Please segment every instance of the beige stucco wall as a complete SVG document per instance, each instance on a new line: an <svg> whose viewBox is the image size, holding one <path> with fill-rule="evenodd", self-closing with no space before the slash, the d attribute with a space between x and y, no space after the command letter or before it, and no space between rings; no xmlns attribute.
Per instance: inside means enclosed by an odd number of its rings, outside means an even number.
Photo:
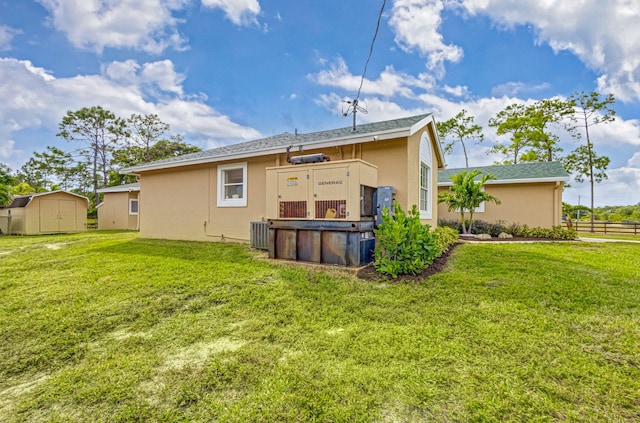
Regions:
<svg viewBox="0 0 640 423"><path fill-rule="evenodd" d="M163 170L142 172L139 178L140 186L140 236L146 238L177 239L203 241L217 241L222 239L232 241L249 241L249 222L278 217L267 215L267 193L266 167L287 166L284 150L281 154ZM393 185L397 191L396 198L403 209L419 203L419 144L422 131L409 138L403 138L336 147L306 150L302 153L296 152L292 155L322 153L330 156L332 162L348 159L361 159L378 167L378 186ZM217 165L247 162L247 207L217 207ZM422 221L435 226L438 214L437 199L437 154L433 150L432 181L432 219Z"/></svg>
<svg viewBox="0 0 640 423"><path fill-rule="evenodd" d="M87 223L87 211L88 203L86 199L62 192L54 192L54 193L36 196L31 201L28 206L20 208L11 208L11 223L10 234L31 235L51 233L78 232L86 231ZM45 207L45 202L54 203L58 201L63 201L69 204L74 203L70 210L62 211L63 216L60 216L60 220L64 219L67 223L72 221L72 226L63 227L58 229L43 228L41 212L41 207ZM54 214L46 217L53 221L58 218Z"/></svg>
<svg viewBox="0 0 640 423"><path fill-rule="evenodd" d="M103 203L98 208L98 229L103 230L138 230L138 215L129 214L129 200L138 198L138 191L132 191L130 192L110 192L104 193Z"/></svg>
<svg viewBox="0 0 640 423"><path fill-rule="evenodd" d="M140 178L140 236L147 238L178 239L204 241L228 240L233 241L249 241L249 222L265 219L266 197L265 167L275 165L275 157L259 158L186 167L166 171L146 172ZM247 207L217 207L217 166L232 163L247 162Z"/></svg>
<svg viewBox="0 0 640 423"><path fill-rule="evenodd" d="M562 182L548 182L542 183L497 184L485 185L486 192L500 199L501 204L488 203L484 204L484 212L474 212L474 219L493 223L500 222L507 224L515 223L532 227L550 228L561 224L562 210ZM438 214L440 219L447 219L460 220L460 213L455 211L449 212L445 203L440 203L438 207ZM447 191L450 187L438 187L439 192Z"/></svg>

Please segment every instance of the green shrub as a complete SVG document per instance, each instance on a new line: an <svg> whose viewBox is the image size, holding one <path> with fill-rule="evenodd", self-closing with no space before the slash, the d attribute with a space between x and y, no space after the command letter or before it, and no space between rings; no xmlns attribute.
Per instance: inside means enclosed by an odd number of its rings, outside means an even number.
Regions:
<svg viewBox="0 0 640 423"><path fill-rule="evenodd" d="M485 233L495 237L504 232L512 235L516 237L543 238L550 239L558 239L571 240L576 239L578 235L576 230L572 229L565 229L560 226L556 226L550 229L546 228L531 228L527 225L513 224L506 226L500 223L490 223L482 221L474 221L471 233L476 234ZM459 221L442 219L438 221L439 227L445 227L452 228L459 233L463 232Z"/></svg>
<svg viewBox="0 0 640 423"><path fill-rule="evenodd" d="M458 241L459 235L457 230L449 227L443 226L438 226L433 232L434 240L436 251L436 257L439 257L445 252L454 244Z"/></svg>
<svg viewBox="0 0 640 423"><path fill-rule="evenodd" d="M430 226L421 224L417 206L413 206L409 212L405 213L398 204L394 203L395 212L392 216L387 209L383 210L382 221L375 233L378 240L374 255L374 267L377 272L396 278L398 275L419 273L431 264L437 255L437 248L435 244L434 236L430 231Z"/></svg>
<svg viewBox="0 0 640 423"><path fill-rule="evenodd" d="M526 225L522 225L512 224L506 231L514 236L536 238L559 239L572 240L577 238L577 231L573 229L565 229L560 226L555 226L551 229L545 228L531 228Z"/></svg>

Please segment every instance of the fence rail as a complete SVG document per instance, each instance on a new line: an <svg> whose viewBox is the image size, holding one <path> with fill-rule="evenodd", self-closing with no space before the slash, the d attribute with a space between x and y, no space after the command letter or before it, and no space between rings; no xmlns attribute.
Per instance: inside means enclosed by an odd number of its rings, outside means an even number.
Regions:
<svg viewBox="0 0 640 423"><path fill-rule="evenodd" d="M567 221L567 227L571 227L579 232L586 232L610 234L617 234L640 235L640 222L630 221L615 222L601 221L595 221L592 226L591 222L585 221L573 221L570 225Z"/></svg>

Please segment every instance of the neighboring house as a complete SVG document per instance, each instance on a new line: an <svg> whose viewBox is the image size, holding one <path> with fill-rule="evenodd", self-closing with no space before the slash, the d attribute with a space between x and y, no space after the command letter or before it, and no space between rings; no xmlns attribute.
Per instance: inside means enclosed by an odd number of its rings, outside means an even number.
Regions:
<svg viewBox="0 0 640 423"><path fill-rule="evenodd" d="M99 189L98 192L103 194L103 200L97 207L97 228L101 230L117 229L122 230L139 230L139 203L140 183L133 183Z"/></svg>
<svg viewBox="0 0 640 423"><path fill-rule="evenodd" d="M137 175L140 183L140 237L204 241L225 240L250 241L250 222L278 218L276 208L267 205L279 201L272 187L267 187L267 168L290 166L286 159L287 147L291 146L291 156L315 154L328 155L331 164L338 164L342 161L365 162L362 166L375 169L377 186L391 186L395 188L395 198L404 209L419 205L422 221L435 226L437 219L437 170L444 167L444 160L433 116L426 114L387 121L359 125L355 131L350 127L305 134L282 134L136 166L126 169L122 173ZM361 201L358 191L356 201Z"/></svg>
<svg viewBox="0 0 640 423"><path fill-rule="evenodd" d="M3 233L18 235L31 235L87 231L87 211L90 201L85 197L65 191L48 192L16 197L9 206L0 209L0 216L4 217L1 221L6 227L2 229Z"/></svg>
<svg viewBox="0 0 640 423"><path fill-rule="evenodd" d="M540 227L549 228L562 224L562 198L563 184L569 180L569 175L560 162L533 162L513 165L501 165L467 168L448 169L439 171L438 176L438 192L445 192L453 185L450 176L461 172L477 169L483 171L477 178L485 174L492 174L497 179L487 181L484 187L486 192L496 197L502 202L498 205L492 203L482 204L474 213L474 220L481 220L486 222L527 225L531 227ZM460 220L460 211L448 211L447 203L440 203L438 207L438 215L439 219Z"/></svg>

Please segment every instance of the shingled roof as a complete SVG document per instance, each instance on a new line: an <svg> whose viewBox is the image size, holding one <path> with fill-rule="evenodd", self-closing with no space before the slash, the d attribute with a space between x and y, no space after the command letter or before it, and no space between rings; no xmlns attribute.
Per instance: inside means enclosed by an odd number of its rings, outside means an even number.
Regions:
<svg viewBox="0 0 640 423"><path fill-rule="evenodd" d="M125 192L140 191L140 183L138 182L133 183L118 185L110 187L102 188L97 190L98 193L104 193Z"/></svg>
<svg viewBox="0 0 640 423"><path fill-rule="evenodd" d="M560 181L565 182L569 180L569 174L560 162L533 162L529 163L521 163L513 165L497 165L466 168L456 168L441 170L438 173L438 186L448 186L453 185L450 177L463 171L471 171L477 169L483 172L475 178L478 179L484 174L492 174L496 179L487 181L487 184L522 183L535 182L556 182Z"/></svg>
<svg viewBox="0 0 640 423"><path fill-rule="evenodd" d="M29 203L32 198L32 195L28 195L26 196L14 197L11 203L7 208L19 208L26 207Z"/></svg>
<svg viewBox="0 0 640 423"><path fill-rule="evenodd" d="M2 208L23 208L28 206L31 201L34 197L47 196L52 194L63 193L77 197L86 200L88 204L89 200L85 197L68 191L61 190L57 190L48 192L38 193L22 196L18 196L13 198L12 203L8 206Z"/></svg>
<svg viewBox="0 0 640 423"><path fill-rule="evenodd" d="M374 136L379 140L394 138L400 136L399 132L406 131L406 135L410 135L427 123L429 119L433 119L430 113L397 119L358 125L354 132L352 126L304 134L293 134L286 132L281 134L255 140L233 144L199 152L130 167L122 170L122 173L129 174L142 171L235 159L259 156L283 152L287 146L306 146L315 148L321 146L374 141ZM442 151L438 151L439 155L442 159Z"/></svg>

